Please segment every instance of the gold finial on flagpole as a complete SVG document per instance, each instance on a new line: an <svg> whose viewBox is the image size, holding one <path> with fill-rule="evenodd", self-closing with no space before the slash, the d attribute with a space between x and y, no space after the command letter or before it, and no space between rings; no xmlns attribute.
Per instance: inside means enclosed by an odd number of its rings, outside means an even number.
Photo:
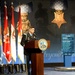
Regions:
<svg viewBox="0 0 75 75"><path fill-rule="evenodd" d="M5 6L6 5L6 1L4 1Z"/></svg>
<svg viewBox="0 0 75 75"><path fill-rule="evenodd" d="M11 5L13 5L13 2L11 2Z"/></svg>

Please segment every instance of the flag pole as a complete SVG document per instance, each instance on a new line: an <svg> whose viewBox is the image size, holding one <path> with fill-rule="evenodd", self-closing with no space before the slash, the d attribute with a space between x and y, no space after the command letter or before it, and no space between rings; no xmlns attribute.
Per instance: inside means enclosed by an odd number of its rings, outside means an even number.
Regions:
<svg viewBox="0 0 75 75"><path fill-rule="evenodd" d="M15 35L16 37L15 32L15 28L14 15L14 11L13 2L11 2L11 16L12 14L11 21L11 49L12 61L12 66L14 69L14 64L16 60L16 39Z"/></svg>
<svg viewBox="0 0 75 75"><path fill-rule="evenodd" d="M14 60L12 56L12 64L14 67ZM11 9L13 7L13 2L11 2ZM12 11L13 10L11 10L11 11ZM13 14L13 16L14 16L14 15ZM11 33L11 35L12 35L12 34Z"/></svg>

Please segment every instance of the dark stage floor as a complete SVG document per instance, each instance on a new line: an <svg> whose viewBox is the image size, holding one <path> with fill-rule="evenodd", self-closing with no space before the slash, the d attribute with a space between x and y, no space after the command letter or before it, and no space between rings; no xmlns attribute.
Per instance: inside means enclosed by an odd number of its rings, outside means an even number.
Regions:
<svg viewBox="0 0 75 75"><path fill-rule="evenodd" d="M73 67L72 70L69 69L68 70L63 70L63 68L62 69L61 68L59 69L59 67L58 68L49 68L49 67L48 68L44 68L44 75L75 75L75 68ZM26 72L23 73L16 73L16 74L0 74L0 75L27 75ZM61 70L60 69L61 69Z"/></svg>

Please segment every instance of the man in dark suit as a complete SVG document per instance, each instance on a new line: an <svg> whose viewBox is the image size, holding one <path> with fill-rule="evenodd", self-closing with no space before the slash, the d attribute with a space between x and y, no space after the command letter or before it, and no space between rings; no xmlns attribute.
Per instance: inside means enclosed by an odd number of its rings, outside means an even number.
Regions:
<svg viewBox="0 0 75 75"><path fill-rule="evenodd" d="M32 40L35 40L36 38L36 36L34 32L35 32L35 28L31 26L30 26L28 30L22 35L21 44L21 45L25 47L26 43ZM25 49L24 48L24 53L26 56L27 67L28 71L28 75L30 75L30 64L29 63L31 59L31 52Z"/></svg>

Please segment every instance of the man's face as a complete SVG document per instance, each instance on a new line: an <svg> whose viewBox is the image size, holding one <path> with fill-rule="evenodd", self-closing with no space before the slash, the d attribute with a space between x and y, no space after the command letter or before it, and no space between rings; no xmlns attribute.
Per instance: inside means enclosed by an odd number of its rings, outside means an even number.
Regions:
<svg viewBox="0 0 75 75"><path fill-rule="evenodd" d="M26 13L22 13L21 16L22 22L25 22L27 19L28 18L28 14Z"/></svg>
<svg viewBox="0 0 75 75"><path fill-rule="evenodd" d="M29 31L29 32L33 34L35 31L35 29L34 28L30 28Z"/></svg>

